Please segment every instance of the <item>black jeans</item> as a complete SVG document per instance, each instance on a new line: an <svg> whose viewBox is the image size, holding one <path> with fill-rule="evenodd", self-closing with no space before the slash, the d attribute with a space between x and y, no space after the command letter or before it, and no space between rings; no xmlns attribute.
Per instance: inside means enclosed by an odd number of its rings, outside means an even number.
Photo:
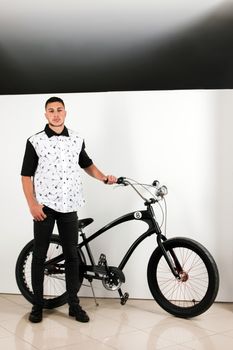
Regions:
<svg viewBox="0 0 233 350"><path fill-rule="evenodd" d="M55 222L57 223L58 230L65 260L66 289L68 296L68 303L70 304L79 302L77 294L80 287L79 276L79 259L76 247L78 240L78 218L76 212L65 213L61 213L44 206L43 210L48 217L43 221L34 221L34 244L32 262L32 285L34 296L33 304L43 306L43 293L44 271L44 264Z"/></svg>

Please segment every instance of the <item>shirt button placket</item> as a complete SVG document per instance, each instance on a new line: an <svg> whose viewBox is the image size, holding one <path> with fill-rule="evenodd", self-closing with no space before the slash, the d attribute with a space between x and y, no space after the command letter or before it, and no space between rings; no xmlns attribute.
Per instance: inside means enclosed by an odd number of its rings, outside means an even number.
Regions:
<svg viewBox="0 0 233 350"><path fill-rule="evenodd" d="M63 137L60 137L61 154L62 170L62 177L63 181L62 186L62 202L61 204L64 211L65 213L67 209L67 183L66 176L67 178L66 168L66 164L65 151L66 153L65 145L63 141Z"/></svg>

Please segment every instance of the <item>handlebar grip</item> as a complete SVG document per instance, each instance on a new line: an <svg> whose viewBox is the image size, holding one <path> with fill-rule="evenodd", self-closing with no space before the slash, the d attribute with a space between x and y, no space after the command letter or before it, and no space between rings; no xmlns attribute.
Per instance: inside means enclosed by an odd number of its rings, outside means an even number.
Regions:
<svg viewBox="0 0 233 350"><path fill-rule="evenodd" d="M117 180L117 184L124 184L125 177L119 177Z"/></svg>

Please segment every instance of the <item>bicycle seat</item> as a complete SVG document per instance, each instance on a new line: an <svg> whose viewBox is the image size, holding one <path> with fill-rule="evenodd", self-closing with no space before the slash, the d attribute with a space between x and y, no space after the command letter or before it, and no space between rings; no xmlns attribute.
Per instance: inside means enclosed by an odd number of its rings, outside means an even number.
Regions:
<svg viewBox="0 0 233 350"><path fill-rule="evenodd" d="M81 219L77 222L79 222L79 228L83 229L84 228L88 225L92 223L94 220L93 218L84 218L86 219Z"/></svg>

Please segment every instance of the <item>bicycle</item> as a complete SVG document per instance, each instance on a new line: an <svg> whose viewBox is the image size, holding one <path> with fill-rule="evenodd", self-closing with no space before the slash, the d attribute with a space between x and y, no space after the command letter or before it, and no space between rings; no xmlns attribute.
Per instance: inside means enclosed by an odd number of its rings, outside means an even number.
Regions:
<svg viewBox="0 0 233 350"><path fill-rule="evenodd" d="M166 226L167 214L165 197L168 191L166 186L161 186L158 181L154 181L152 185L142 184L125 177L120 177L117 183L123 186L130 186L143 199L146 209L133 211L122 216L111 222L87 237L83 229L93 222L92 218L79 219L79 237L82 241L77 244L78 253L80 260L80 286L85 278L89 282L96 302L92 281L97 280L102 281L103 285L107 290L118 291L121 304L125 304L130 296L127 292L123 294L121 286L125 281L123 270L132 254L144 239L156 234L157 246L150 256L147 268L147 278L150 291L156 302L167 312L177 317L186 318L198 316L207 310L215 301L219 287L219 275L216 263L209 251L201 244L193 239L182 237L166 238L166 232L162 234L162 226ZM148 229L144 232L133 242L117 267L108 265L105 254L101 254L97 264L96 263L89 243L108 230L118 225L132 220L143 221L148 225ZM45 262L44 299L45 308L53 308L61 306L67 302L67 294L65 290L65 267L61 244L58 236L53 233ZM17 284L23 296L32 304L33 294L31 284L31 262L33 247L33 239L22 250L18 257L15 270ZM159 204L163 215L163 221L161 225L156 220L153 204ZM147 198L135 187L140 186L141 190L146 190L152 197Z"/></svg>

